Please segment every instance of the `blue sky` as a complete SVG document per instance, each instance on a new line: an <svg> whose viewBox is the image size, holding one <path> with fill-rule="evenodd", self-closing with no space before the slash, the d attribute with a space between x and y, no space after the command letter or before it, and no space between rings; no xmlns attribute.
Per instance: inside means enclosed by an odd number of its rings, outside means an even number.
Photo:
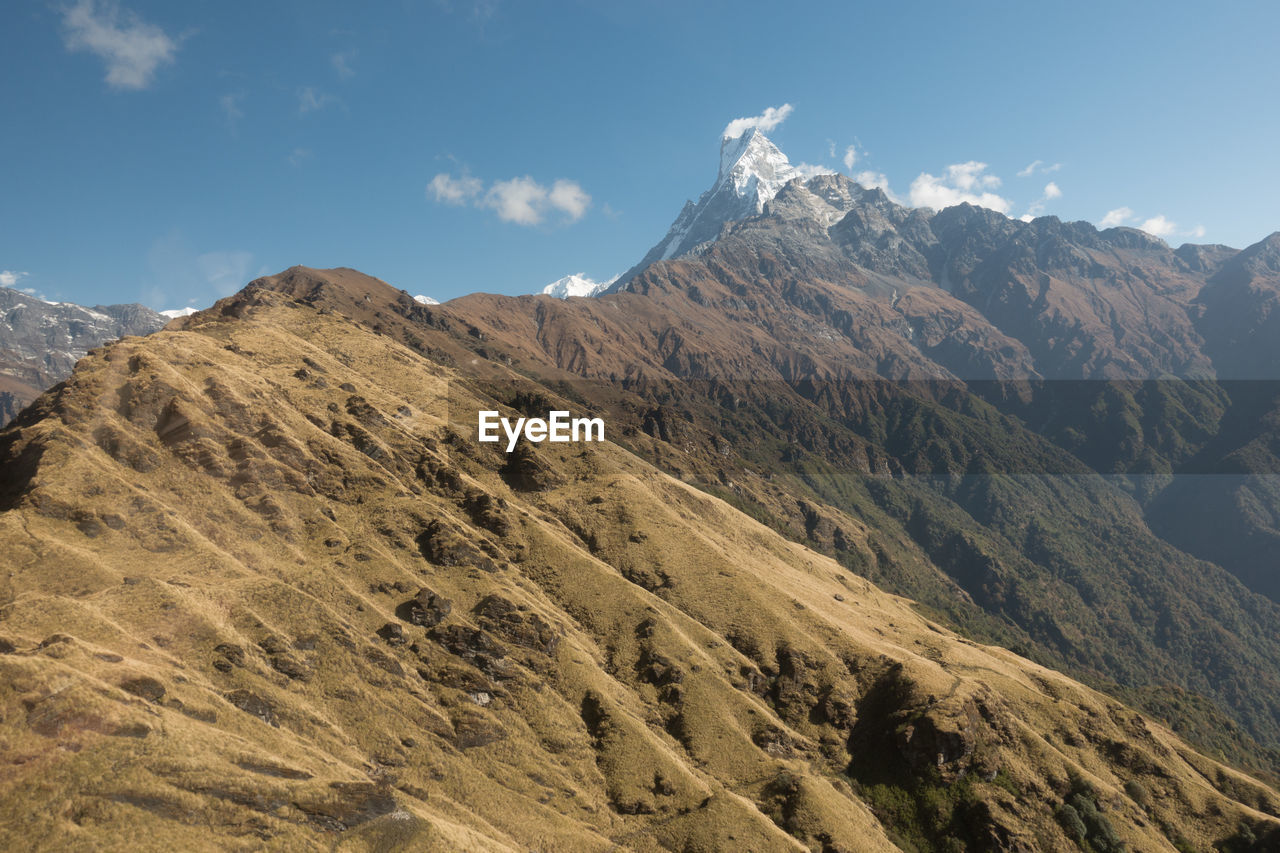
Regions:
<svg viewBox="0 0 1280 853"><path fill-rule="evenodd" d="M11 0L0 16L0 283L83 304L139 301L161 308L208 304L257 276L296 264L355 267L410 291L444 299L474 291L529 293L570 272L603 278L625 270L662 236L686 198L696 198L715 178L719 136L728 121L791 105L786 118L768 134L792 159L879 181L906 202L982 195L1014 217L1031 212L1149 227L1174 245L1190 241L1247 245L1280 228L1280 109L1276 105L1280 3L820 2L795 6L746 2L516 2L512 0L401 0L363 5L319 0L270 0L265 3Z"/></svg>

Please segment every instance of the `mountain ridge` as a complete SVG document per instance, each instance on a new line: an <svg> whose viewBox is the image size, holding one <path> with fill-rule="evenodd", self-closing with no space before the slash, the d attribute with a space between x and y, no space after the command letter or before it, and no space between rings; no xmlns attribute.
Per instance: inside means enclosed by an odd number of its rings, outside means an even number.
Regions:
<svg viewBox="0 0 1280 853"><path fill-rule="evenodd" d="M711 187L701 195L697 203L687 201L665 237L645 254L640 262L616 279L614 287L620 287L649 265L660 260L668 260L687 253L700 244L715 238L723 225L761 212L764 206L787 182L800 174L789 162L784 154L757 128L747 128L739 137L722 137L717 178Z"/></svg>
<svg viewBox="0 0 1280 853"><path fill-rule="evenodd" d="M1174 682L1190 702L1175 716L1204 742L1264 772L1280 764L1280 685L1270 685L1280 650L1264 638L1277 606L1242 588L1230 574L1170 547L1149 530L1131 481L1100 476L1047 435L1039 435L991 406L1055 408L1055 400L1078 398L1085 413L1114 395L1125 406L1168 406L1167 388L1133 393L1119 383L1068 383L1041 405L1022 383L962 383L936 370L902 383L878 380L874 362L852 370L859 353L813 336L814 325L798 311L784 328L782 316L727 312L709 282L691 278L688 260L659 264L640 290L567 303L550 297L472 295L438 308L406 307L398 292L384 284L340 297L338 284L298 286L297 281L326 274L297 269L281 274L286 293L322 294L308 303L346 313L373 330L491 382L490 366L498 363L594 407L620 432L625 446L669 473L727 499L796 541L818 548L896 592L907 594L985 639L1022 650L1118 694L1160 704L1158 685ZM846 531L868 526L890 536L893 546L857 544ZM1185 407L1212 402L1214 389L1187 384ZM1099 617L1100 600L1110 609L1147 614L1138 623ZM510 402L522 397L503 379L489 391ZM228 300L222 311L246 311L257 295ZM1184 648L1214 647L1212 669ZM1224 741L1221 711L1244 727ZM1098 549L1102 530L1126 548ZM1107 435L1115 429L1104 421L1077 427ZM274 289L270 279L248 287L245 297ZM1188 416L1188 426L1198 430L1207 412ZM953 482L948 478L965 472L986 474ZM1177 617L1163 622L1156 616L1163 608ZM808 295L794 305L822 304Z"/></svg>
<svg viewBox="0 0 1280 853"><path fill-rule="evenodd" d="M0 693L7 750L24 758L0 783L0 837L36 850L82 843L206 848L263 845L373 849L410 844L441 849L902 849L964 845L1006 850L1070 849L1075 818L1094 841L1163 850L1274 835L1280 793L1199 754L1166 729L1109 698L1014 654L958 637L835 562L792 543L611 443L592 448L525 447L518 478L504 456L466 438L467 414L496 403L482 384L486 375L553 399L558 392L517 374L495 351L480 372L441 331L457 308L418 305L408 294L354 271L290 269L154 335L97 349L0 436L5 484L0 530L15 570L0 581ZM494 342L457 327L473 358ZM422 340L401 340L393 317L412 318ZM526 296L524 304L574 311L559 300Z"/></svg>
<svg viewBox="0 0 1280 853"><path fill-rule="evenodd" d="M41 846L134 832L180 847L198 825L219 838L311 847L750 849L1270 849L1280 837L1280 595L1265 569L1280 526L1280 495L1267 478L1279 471L1280 365L1269 332L1280 287L1280 234L1245 249L1168 244L1139 231L1043 217L1024 223L983 208L909 209L840 175L790 177L757 130L724 144L718 177L659 254L592 299L472 294L437 306L355 270L291 267L148 336L98 348L0 434L0 536L15 568L0 579L0 732L19 769L0 785L0 822ZM510 454L472 440L480 409L529 418L564 409L602 418L609 440L595 447L521 443ZM47 817L36 791L64 808Z"/></svg>

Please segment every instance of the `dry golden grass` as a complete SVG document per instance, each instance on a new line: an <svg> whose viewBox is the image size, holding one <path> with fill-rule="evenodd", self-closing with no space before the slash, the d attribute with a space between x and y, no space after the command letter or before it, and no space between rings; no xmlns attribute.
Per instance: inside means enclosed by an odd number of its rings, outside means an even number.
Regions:
<svg viewBox="0 0 1280 853"><path fill-rule="evenodd" d="M880 770L967 785L985 810L978 830L1003 849L1074 849L1053 814L1077 779L1086 780L1117 832L1134 850L1170 850L1175 833L1199 848L1280 810L1275 791L1198 755L1168 731L1082 685L1003 650L976 645L931 624L900 600L612 445L537 447L548 488L516 492L498 474L506 455L471 440L474 409L492 406L449 370L338 315L265 293L243 317L196 316L181 330L121 342L86 358L71 381L10 433L0 526L0 636L13 650L0 656L0 845L6 849L571 850L897 850L869 784ZM403 607L423 586L452 604L434 628L411 623ZM1135 780L1151 795L1141 804L1124 791ZM377 633L397 624L403 644Z"/></svg>

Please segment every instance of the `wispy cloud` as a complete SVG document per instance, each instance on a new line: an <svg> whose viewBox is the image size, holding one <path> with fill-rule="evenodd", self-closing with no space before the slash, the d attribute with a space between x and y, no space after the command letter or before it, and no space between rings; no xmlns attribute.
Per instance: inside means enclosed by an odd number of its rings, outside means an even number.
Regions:
<svg viewBox="0 0 1280 853"><path fill-rule="evenodd" d="M465 18L473 25L483 30L485 25L499 16L500 4L499 0L436 0L437 7L444 13L454 15Z"/></svg>
<svg viewBox="0 0 1280 853"><path fill-rule="evenodd" d="M4 270L0 272L0 286L13 288L22 278L27 277L29 273L21 271Z"/></svg>
<svg viewBox="0 0 1280 853"><path fill-rule="evenodd" d="M1059 171L1062 167L1062 163L1055 163L1051 165L1046 165L1044 161L1037 159L1015 174L1021 178L1029 177L1038 172L1042 174L1047 174Z"/></svg>
<svg viewBox="0 0 1280 853"><path fill-rule="evenodd" d="M1108 211L1099 223L1099 228L1106 228L1129 225L1154 236L1162 238L1177 237L1197 239L1205 238L1207 231L1202 224L1186 230L1180 230L1178 224L1163 214L1158 214L1140 221L1138 215L1129 207L1123 206Z"/></svg>
<svg viewBox="0 0 1280 853"><path fill-rule="evenodd" d="M813 164L806 162L802 162L797 164L793 164L793 168L798 172L806 179L814 177L818 175L833 174L837 174L837 171L828 166Z"/></svg>
<svg viewBox="0 0 1280 853"><path fill-rule="evenodd" d="M250 280L253 256L249 251L218 251L201 254L196 259L196 266L208 285L212 287L219 296L229 296L242 288Z"/></svg>
<svg viewBox="0 0 1280 853"><path fill-rule="evenodd" d="M219 105L233 134L237 131L239 121L244 118L244 113L240 106L243 97L243 93L230 93L219 96Z"/></svg>
<svg viewBox="0 0 1280 853"><path fill-rule="evenodd" d="M911 206L928 207L938 210L964 203L985 207L1006 214L1010 207L1010 201L990 191L999 187L1002 183L997 176L987 173L987 164L975 160L949 165L941 177L922 172L912 183L909 194Z"/></svg>
<svg viewBox="0 0 1280 853"><path fill-rule="evenodd" d="M556 214L561 214L564 221L570 223L580 220L592 204L592 197L575 181L559 178L549 188L529 176L516 177L505 181L495 181L486 192L484 182L464 171L458 176L448 173L438 173L427 186L427 194L439 203L455 206L473 205L494 210L501 220L524 226L537 226Z"/></svg>
<svg viewBox="0 0 1280 853"><path fill-rule="evenodd" d="M147 262L150 274L143 284L143 302L157 309L172 308L175 304L208 303L218 298L230 295L264 272L254 261L253 253L243 250L197 251L180 230L175 229L152 243L147 255Z"/></svg>
<svg viewBox="0 0 1280 853"><path fill-rule="evenodd" d="M313 87L304 87L298 92L299 108L299 114L303 115L323 108L335 100L333 96L322 92Z"/></svg>
<svg viewBox="0 0 1280 853"><path fill-rule="evenodd" d="M1022 221L1030 221L1043 213L1048 203L1061 197L1063 192L1055 182L1049 182L1044 188L1042 196L1030 205L1026 213L1021 218Z"/></svg>
<svg viewBox="0 0 1280 853"><path fill-rule="evenodd" d="M793 111L793 106L787 102L780 106L766 108L761 115L734 119L727 124L721 136L726 139L736 139L749 129L756 128L764 132L771 131L782 123Z"/></svg>
<svg viewBox="0 0 1280 853"><path fill-rule="evenodd" d="M849 145L845 150L842 160L846 171L852 173L853 168L858 158L858 153L855 145Z"/></svg>
<svg viewBox="0 0 1280 853"><path fill-rule="evenodd" d="M352 64L358 55L357 49L346 50L332 54L330 58L331 63L338 77L342 79L349 79L355 75L355 71Z"/></svg>
<svg viewBox="0 0 1280 853"><path fill-rule="evenodd" d="M889 184L886 174L869 170L864 170L852 177L855 182L868 189L877 189L887 190Z"/></svg>
<svg viewBox="0 0 1280 853"><path fill-rule="evenodd" d="M295 168L300 168L312 155L312 150L302 147L294 147L286 158L289 165Z"/></svg>
<svg viewBox="0 0 1280 853"><path fill-rule="evenodd" d="M99 57L106 65L106 83L113 88L138 90L146 88L151 84L159 66L173 62L179 43L157 26L143 21L134 13L122 9L112 0L80 0L75 5L64 8L65 46L70 52L87 51Z"/></svg>

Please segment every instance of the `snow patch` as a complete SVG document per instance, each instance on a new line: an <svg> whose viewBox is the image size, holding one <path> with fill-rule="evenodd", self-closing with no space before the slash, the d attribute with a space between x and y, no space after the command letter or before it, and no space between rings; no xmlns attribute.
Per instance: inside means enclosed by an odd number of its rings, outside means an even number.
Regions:
<svg viewBox="0 0 1280 853"><path fill-rule="evenodd" d="M547 285L542 289L541 293L563 299L573 296L582 297L593 297L604 291L616 280L617 276L612 277L604 281L596 281L581 273L569 275Z"/></svg>
<svg viewBox="0 0 1280 853"><path fill-rule="evenodd" d="M106 315L83 306L76 306L68 303L69 307L75 308L97 321L102 322L110 323L113 319L107 315Z"/></svg>
<svg viewBox="0 0 1280 853"><path fill-rule="evenodd" d="M171 319L182 317L190 316L196 313L199 309L190 306L178 309L169 309L158 312L162 315Z"/></svg>
<svg viewBox="0 0 1280 853"><path fill-rule="evenodd" d="M427 305L438 305L439 301L431 297L419 294L413 296L414 301L420 304Z"/></svg>
<svg viewBox="0 0 1280 853"><path fill-rule="evenodd" d="M802 175L782 152L758 130L754 128L736 139L723 139L721 147L721 159L717 183L721 185L731 185L735 195L741 198L754 200L757 214L762 212L765 203L770 200L791 180Z"/></svg>

